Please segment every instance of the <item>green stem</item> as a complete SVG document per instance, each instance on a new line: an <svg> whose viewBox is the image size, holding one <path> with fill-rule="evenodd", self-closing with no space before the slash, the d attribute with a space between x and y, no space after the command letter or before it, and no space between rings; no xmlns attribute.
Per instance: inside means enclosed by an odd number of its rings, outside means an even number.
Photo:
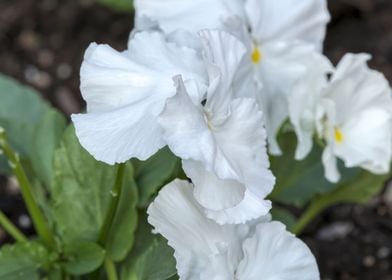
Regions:
<svg viewBox="0 0 392 280"><path fill-rule="evenodd" d="M328 201L322 199L322 196L321 199L317 199L313 201L301 216L294 226L292 227L291 232L297 235L301 234L308 224L321 212L326 208L327 208L329 204Z"/></svg>
<svg viewBox="0 0 392 280"><path fill-rule="evenodd" d="M111 199L107 213L99 235L98 243L104 247L106 246L107 237L109 233L114 219L116 214L122 190L123 180L125 168L125 164L120 164L117 169L117 173L115 182L110 192L111 196ZM98 279L99 275L99 269L91 273L89 279L93 280ZM112 261L107 258L105 262L105 269L107 265L106 261ZM111 279L118 279L116 278L108 278Z"/></svg>
<svg viewBox="0 0 392 280"><path fill-rule="evenodd" d="M24 242L28 241L27 237L10 221L2 211L0 211L0 224L9 235L13 237L16 241L20 242Z"/></svg>
<svg viewBox="0 0 392 280"><path fill-rule="evenodd" d="M108 280L118 280L117 272L114 263L108 258L106 258L104 264Z"/></svg>
<svg viewBox="0 0 392 280"><path fill-rule="evenodd" d="M102 245L103 246L105 246L106 240L113 222L118 206L123 184L123 178L125 166L125 164L120 164L117 170L117 174L115 183L112 188L110 193L111 195L111 200L109 206L109 208L99 235L98 243Z"/></svg>
<svg viewBox="0 0 392 280"><path fill-rule="evenodd" d="M35 200L32 192L32 188L30 183L24 170L20 162L19 157L13 150L8 143L6 135L4 129L0 127L0 148L7 158L8 158L9 164L14 174L18 180L21 190L22 195L25 202L35 228L38 234L45 244L50 247L55 247L55 241L49 228L46 220L43 214Z"/></svg>

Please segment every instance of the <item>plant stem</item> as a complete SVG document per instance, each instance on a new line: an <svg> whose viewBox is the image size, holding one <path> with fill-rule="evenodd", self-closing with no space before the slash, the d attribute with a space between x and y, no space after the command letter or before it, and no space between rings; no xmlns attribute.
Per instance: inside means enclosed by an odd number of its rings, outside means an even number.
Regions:
<svg viewBox="0 0 392 280"><path fill-rule="evenodd" d="M6 135L4 129L0 127L0 148L7 158L8 158L9 164L14 174L18 180L21 190L22 195L25 202L35 228L39 236L47 246L51 247L55 247L55 241L49 228L46 220L43 214L35 200L32 192L32 188L30 183L24 170L20 162L19 157L13 150L8 143Z"/></svg>
<svg viewBox="0 0 392 280"><path fill-rule="evenodd" d="M118 280L117 272L114 263L108 258L106 258L104 264L108 280Z"/></svg>
<svg viewBox="0 0 392 280"><path fill-rule="evenodd" d="M329 204L328 201L322 199L322 197L317 198L312 202L301 216L294 226L292 227L291 232L297 235L301 234L302 232L311 221L321 212L326 208L327 208Z"/></svg>
<svg viewBox="0 0 392 280"><path fill-rule="evenodd" d="M121 164L118 166L117 173L115 183L112 188L110 193L111 195L111 200L109 206L108 212L107 213L102 227L100 233L99 237L98 242L100 245L105 246L106 240L109 233L117 210L122 189L125 164Z"/></svg>
<svg viewBox="0 0 392 280"><path fill-rule="evenodd" d="M116 214L120 198L122 189L125 167L125 163L119 165L117 169L117 173L115 182L110 192L111 196L111 199L107 213L98 238L98 243L104 247L106 246L107 237L109 233L114 219ZM99 269L91 273L89 279L93 280L98 279L99 275ZM105 263L105 268L109 277L108 266L107 262L112 262L110 259L106 258ZM114 274L115 278L109 278L109 280L113 279L117 279L116 272L113 264ZM113 271L110 272L113 273Z"/></svg>
<svg viewBox="0 0 392 280"><path fill-rule="evenodd" d="M27 237L10 221L2 211L0 211L0 224L4 229L7 232L17 241L20 242L24 242L28 241Z"/></svg>

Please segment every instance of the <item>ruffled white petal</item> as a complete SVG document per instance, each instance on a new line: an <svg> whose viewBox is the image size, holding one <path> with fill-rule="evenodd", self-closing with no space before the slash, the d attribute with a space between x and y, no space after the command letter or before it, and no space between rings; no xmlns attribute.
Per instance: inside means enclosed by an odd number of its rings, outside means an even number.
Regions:
<svg viewBox="0 0 392 280"><path fill-rule="evenodd" d="M212 116L210 117L219 116L224 117L228 112L229 105L233 97L233 84L234 78L238 70L240 64L246 52L246 48L238 39L226 32L204 30L199 32L203 44L204 58L209 76L209 86L207 96L206 95L207 100L205 108Z"/></svg>
<svg viewBox="0 0 392 280"><path fill-rule="evenodd" d="M326 87L328 82L327 77L327 73L332 73L334 68L329 60L325 57L317 52L309 53L308 59L303 62L306 68L305 73L294 85L291 92L288 97L289 103L288 101L290 121L294 128L298 142L295 154L295 159L300 160L304 159L312 149L313 143L313 136L316 131L316 109L321 97L322 90Z"/></svg>
<svg viewBox="0 0 392 280"><path fill-rule="evenodd" d="M177 94L167 100L165 107L159 117L159 123L163 130L163 137L172 151L178 156L184 159L191 159L205 162L212 164L216 152L215 141L213 135L208 126L208 121L205 119L203 110L201 104L194 104L186 89L184 84L180 76L174 78L177 89Z"/></svg>
<svg viewBox="0 0 392 280"><path fill-rule="evenodd" d="M267 42L287 41L300 40L312 44L319 50L321 50L326 31L326 25L329 21L330 17L327 7L327 0L281 0L277 1L265 0L245 0L245 8L252 32L252 34L259 44Z"/></svg>
<svg viewBox="0 0 392 280"><path fill-rule="evenodd" d="M306 62L316 51L312 45L302 43L298 42L279 42L267 43L259 47L262 57L260 62L254 65L257 77L263 86L259 94L259 103L264 115L267 132L269 148L270 152L275 155L280 155L281 151L276 139L276 137L283 122L288 118L289 114L288 101L295 85L306 73L307 69Z"/></svg>
<svg viewBox="0 0 392 280"><path fill-rule="evenodd" d="M324 170L325 178L329 181L333 183L337 183L340 179L340 174L337 165L337 159L333 152L331 145L327 145L324 150L322 156L322 161L324 168Z"/></svg>
<svg viewBox="0 0 392 280"><path fill-rule="evenodd" d="M260 198L249 190L245 190L244 199L240 203L233 207L218 211L211 210L209 209L205 209L205 212L208 218L215 220L218 223L222 225L229 224L242 224L261 217L268 214L271 208L271 201Z"/></svg>
<svg viewBox="0 0 392 280"><path fill-rule="evenodd" d="M221 179L217 177L215 173L207 171L205 166L200 161L190 160L184 160L182 165L185 172L189 178L191 178L195 186L194 191L194 195L197 200L203 207L216 211L232 207L238 204L244 199L245 185L235 180L229 179Z"/></svg>
<svg viewBox="0 0 392 280"><path fill-rule="evenodd" d="M83 97L87 104L87 114L76 115L72 117L75 123L76 132L81 143L96 159L112 164L119 162L123 162L132 157L146 159L164 145L161 135L161 131L157 124L156 119L163 108L167 98L175 94L175 88L172 81L173 75L182 74L189 85L205 84L204 69L195 51L166 42L162 34L155 32L142 32L136 34L129 46L128 51L120 53L105 45L92 44L86 52L81 71L81 89ZM195 90L195 86L189 88Z"/></svg>
<svg viewBox="0 0 392 280"><path fill-rule="evenodd" d="M258 225L254 236L247 239L243 244L244 258L239 265L236 275L238 280L257 280L261 279L266 280L290 280L294 279L309 280L315 280L320 279L319 273L316 261L313 255L307 246L300 240L286 230L284 225L279 222L271 222Z"/></svg>
<svg viewBox="0 0 392 280"><path fill-rule="evenodd" d="M374 173L388 173L391 157L391 145L388 144L392 142L391 134L392 116L387 111L374 108L370 108L365 110L357 116L349 121L341 128L341 132L344 136L343 142L341 144L337 143L335 146L335 151L336 155L344 160L346 167L362 166Z"/></svg>
<svg viewBox="0 0 392 280"><path fill-rule="evenodd" d="M154 227L156 232L160 233L167 239L170 246L174 247L178 273L182 279L202 280L204 275L222 275L233 274L233 268L235 268L242 257L241 247L241 242L247 234L250 229L246 226L220 226L213 221L205 217L202 207L197 202L193 196L192 185L185 181L175 180L162 189L155 200L149 207L147 212L149 216L148 220ZM214 266L211 266L211 260L214 260Z"/></svg>
<svg viewBox="0 0 392 280"><path fill-rule="evenodd" d="M192 32L197 32L202 29L211 29L218 28L222 26L221 20L229 16L236 15L244 17L244 13L243 0L200 0L196 1L188 0L135 0L134 3L136 14L136 18L147 16L158 21L163 30L167 33L174 31L179 28L184 28Z"/></svg>

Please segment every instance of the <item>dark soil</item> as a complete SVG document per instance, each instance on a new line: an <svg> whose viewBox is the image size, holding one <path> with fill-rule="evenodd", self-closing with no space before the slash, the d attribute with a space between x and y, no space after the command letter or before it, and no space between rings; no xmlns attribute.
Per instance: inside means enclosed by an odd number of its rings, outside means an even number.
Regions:
<svg viewBox="0 0 392 280"><path fill-rule="evenodd" d="M118 49L124 49L133 22L132 15L117 13L96 4L91 0L0 0L0 72L11 76L38 89L46 99L67 115L82 110L84 105L80 97L78 73L84 51L90 42L106 43ZM305 241L309 244L319 263L323 279L342 279L392 280L392 204L388 195L384 194L365 206L339 205L325 212L308 229L303 236ZM329 27L325 50L327 55L336 63L345 52L368 52L373 54L372 67L381 71L392 81L392 0L328 0L333 19ZM31 223L25 214L25 210L18 191L13 182L0 177L0 208L27 233L32 233ZM0 243L11 241L0 228Z"/></svg>

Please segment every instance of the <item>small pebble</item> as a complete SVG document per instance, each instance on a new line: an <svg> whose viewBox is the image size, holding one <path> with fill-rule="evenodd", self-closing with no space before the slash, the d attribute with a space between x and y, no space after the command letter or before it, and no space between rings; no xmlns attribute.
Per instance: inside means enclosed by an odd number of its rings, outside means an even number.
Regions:
<svg viewBox="0 0 392 280"><path fill-rule="evenodd" d="M26 50L33 50L37 49L39 45L39 41L37 35L34 31L28 30L26 30L21 32L18 38L18 42L21 47Z"/></svg>
<svg viewBox="0 0 392 280"><path fill-rule="evenodd" d="M20 194L20 189L19 184L16 177L14 176L12 176L8 178L7 185L7 193L14 195Z"/></svg>
<svg viewBox="0 0 392 280"><path fill-rule="evenodd" d="M382 248L379 248L377 252L377 256L379 259L383 259L388 257L390 255L391 251L389 248L385 247L380 247Z"/></svg>
<svg viewBox="0 0 392 280"><path fill-rule="evenodd" d="M58 87L60 88L56 89L55 94L56 101L60 106L62 110L63 111L68 115L69 115L73 113L77 113L81 110L79 102L77 101L72 93L68 88L64 87Z"/></svg>
<svg viewBox="0 0 392 280"><path fill-rule="evenodd" d="M28 215L24 214L23 214L18 217L18 222L19 226L26 229L31 227L32 223L30 217Z"/></svg>
<svg viewBox="0 0 392 280"><path fill-rule="evenodd" d="M38 53L38 62L40 65L41 66L47 68L53 65L54 60L54 56L52 52L48 50L43 50Z"/></svg>
<svg viewBox="0 0 392 280"><path fill-rule="evenodd" d="M321 240L330 241L343 238L347 236L350 232L351 233L354 228L353 224L349 222L335 222L320 229L317 234L317 238Z"/></svg>
<svg viewBox="0 0 392 280"><path fill-rule="evenodd" d="M383 196L384 201L385 203L388 207L388 208L392 209L392 182L389 182L386 188L386 190Z"/></svg>
<svg viewBox="0 0 392 280"><path fill-rule="evenodd" d="M39 88L43 89L47 88L51 85L52 81L51 77L48 73L41 71L34 66L30 65L28 66L27 66L24 73L25 75L26 80L33 85Z"/></svg>
<svg viewBox="0 0 392 280"><path fill-rule="evenodd" d="M72 68L69 64L63 63L62 63L57 67L56 72L56 73L59 79L63 79L64 80L70 78L72 74Z"/></svg>
<svg viewBox="0 0 392 280"><path fill-rule="evenodd" d="M363 263L365 267L373 267L375 265L376 261L375 257L374 257L370 255L366 256L363 260Z"/></svg>

